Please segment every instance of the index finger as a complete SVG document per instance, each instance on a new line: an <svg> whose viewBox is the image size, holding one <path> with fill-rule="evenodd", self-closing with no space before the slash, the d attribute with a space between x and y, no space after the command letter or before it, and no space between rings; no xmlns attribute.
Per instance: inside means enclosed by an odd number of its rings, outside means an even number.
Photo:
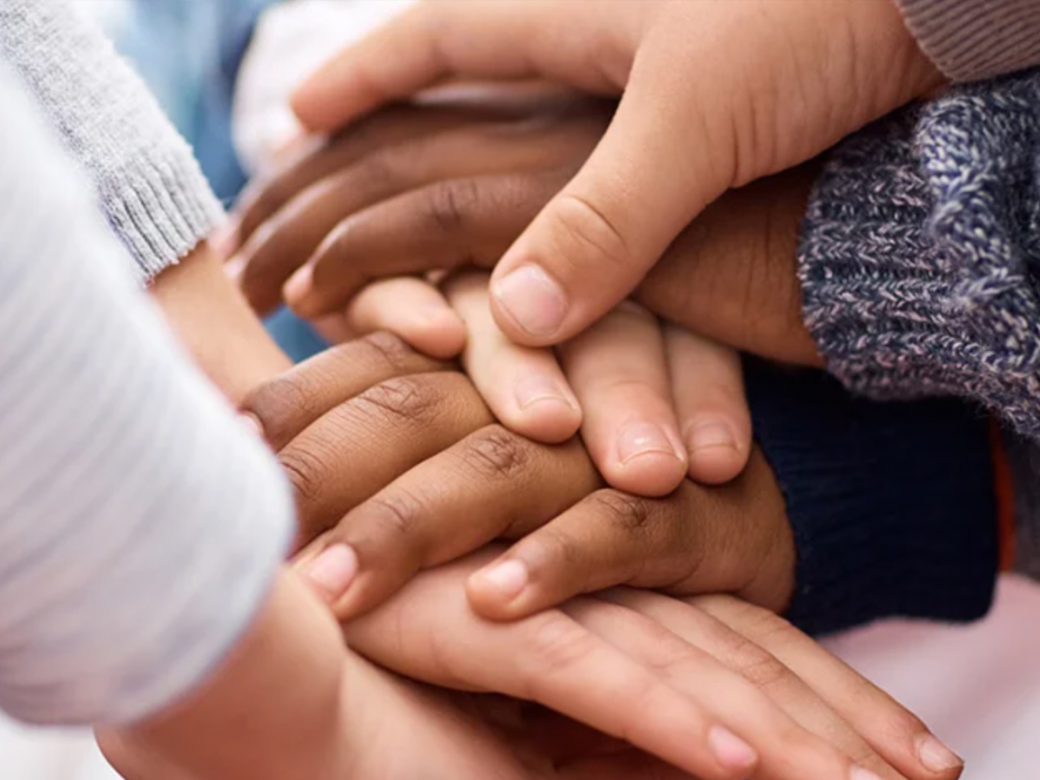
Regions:
<svg viewBox="0 0 1040 780"><path fill-rule="evenodd" d="M540 76L550 78L564 76L564 62L560 56L563 36L573 36L575 14L589 18L589 3L561 3L556 0L523 0L484 2L477 0L442 0L417 3L359 42L348 47L305 81L291 97L292 108L303 125L314 132L329 132L378 107L408 97L451 76L501 80ZM582 73L567 72L562 81L597 92L604 92L603 73L590 62Z"/></svg>

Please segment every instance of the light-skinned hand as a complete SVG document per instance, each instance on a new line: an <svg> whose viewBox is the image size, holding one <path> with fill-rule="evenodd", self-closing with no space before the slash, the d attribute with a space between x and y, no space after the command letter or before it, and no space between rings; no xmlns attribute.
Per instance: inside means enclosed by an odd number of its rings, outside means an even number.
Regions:
<svg viewBox="0 0 1040 780"><path fill-rule="evenodd" d="M561 343L585 328L629 295L687 225L724 192L807 161L861 126L941 84L941 76L917 46L892 0L692 2L685 0L441 0L417 4L362 41L346 49L299 87L292 103L305 126L320 133L339 129L374 109L450 79L504 80L542 78L604 95L623 96L609 128L588 159L543 208L496 264L492 285L492 310L501 330L518 343L535 346ZM295 281L297 307L314 314L333 310L304 275Z"/></svg>

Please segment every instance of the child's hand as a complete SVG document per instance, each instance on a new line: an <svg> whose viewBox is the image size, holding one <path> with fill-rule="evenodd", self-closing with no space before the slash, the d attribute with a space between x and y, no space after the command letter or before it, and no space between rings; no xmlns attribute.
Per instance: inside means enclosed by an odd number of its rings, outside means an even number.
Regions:
<svg viewBox="0 0 1040 780"><path fill-rule="evenodd" d="M300 545L309 544L301 563L310 564L319 552L343 542L357 559L357 578L335 605L339 617L353 616L382 602L418 571L460 557L500 537L521 540L506 558L523 568L524 581L510 593L495 577L475 577L469 589L479 611L501 619L531 613L576 594L623 583L667 589L677 593L733 592L778 611L785 609L793 589L795 553L783 499L765 461L755 452L746 474L724 487L710 491L688 481L665 500L646 500L603 487L601 478L578 440L555 446L534 443L496 424L470 382L462 375L438 370L441 365L399 347L388 351L389 337L380 336L332 348L256 391L244 406L260 423L284 463L297 492L301 523Z"/></svg>
<svg viewBox="0 0 1040 780"><path fill-rule="evenodd" d="M512 340L529 345L556 344L575 335L628 296L689 221L727 190L806 161L854 130L941 83L940 74L918 48L891 0L810 0L723 2L668 0L559 2L555 0L443 0L418 4L362 42L347 49L298 89L293 105L306 126L317 131L334 130L378 106L408 97L447 78L511 79L543 78L623 98L606 134L584 166L544 208L497 264L492 287L495 320ZM314 315L334 308L302 279L294 292L299 307Z"/></svg>
<svg viewBox="0 0 1040 780"><path fill-rule="evenodd" d="M351 649L342 654L341 684L329 691L328 701L340 710L317 723L304 711L292 726L302 733L335 737L345 762L291 767L277 777L408 780L416 777L499 778L506 780L681 780L689 770L704 778L871 778L852 771L852 762L886 780L953 780L959 769L956 761L945 771L928 771L918 757L923 746L938 744L918 719L781 620L732 599L714 597L686 604L659 596L616 591L599 600L579 600L529 619L503 625L477 619L461 597L463 580L480 562L478 557L421 576L382 610L345 627ZM105 754L126 777L138 780L195 780L200 776L166 760L144 734L107 732L98 736ZM390 669L455 691L430 688L396 676L360 659L355 651ZM274 739L271 746L289 760L296 742ZM214 744L226 746L234 723L213 731ZM281 702L274 693L262 689L257 707ZM522 704L526 700L548 705L574 720Z"/></svg>
<svg viewBox="0 0 1040 780"><path fill-rule="evenodd" d="M751 448L751 423L744 392L739 355L679 328L663 326L641 306L628 302L555 351L513 345L499 330L490 313L487 273L476 271L449 278L442 286L448 301L465 320L468 336L461 363L497 418L511 429L528 434L533 425L524 416L547 418L542 406L580 410L581 436L599 472L612 487L639 495L658 497L671 493L687 476L704 484L722 484L736 477L745 467ZM525 392L539 400L538 404L521 405ZM536 440L551 441L550 437L535 435Z"/></svg>
<svg viewBox="0 0 1040 780"><path fill-rule="evenodd" d="M685 720L698 709L737 733L760 753L757 770L744 773L755 778L817 777L866 780L872 776L851 773L816 747L805 748L807 735L797 726L776 744L773 729L788 718L885 780L953 780L963 768L917 718L787 623L769 612L728 597L713 596L684 602L654 594L618 589L594 598L574 599L557 609L511 623L490 623L476 618L462 597L463 583L495 553L489 551L420 575L384 607L344 626L349 645L385 667L428 682L467 691L499 692L539 702L610 734L625 733L635 743L701 777L709 777L675 754L678 747L688 756L701 749L703 729ZM535 718L556 745L567 747L589 744L587 736L551 715ZM642 757L612 754L587 777L608 778L623 766L637 779L649 768ZM519 725L530 710L505 706ZM649 667L665 686L643 679L641 667ZM680 780L688 775L661 770L660 778ZM746 683L759 688L763 696L754 694Z"/></svg>

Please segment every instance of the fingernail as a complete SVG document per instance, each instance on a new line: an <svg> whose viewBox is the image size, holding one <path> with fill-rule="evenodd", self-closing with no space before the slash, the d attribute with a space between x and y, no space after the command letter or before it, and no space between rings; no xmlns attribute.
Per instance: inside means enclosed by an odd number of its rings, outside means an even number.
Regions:
<svg viewBox="0 0 1040 780"><path fill-rule="evenodd" d="M529 578L527 567L521 562L514 559L495 564L477 575L482 580L493 589L497 591L503 598L512 599L519 595L526 586Z"/></svg>
<svg viewBox="0 0 1040 780"><path fill-rule="evenodd" d="M246 266L246 258L243 254L239 253L230 258L222 267L225 274L228 279L237 284Z"/></svg>
<svg viewBox="0 0 1040 780"><path fill-rule="evenodd" d="M417 318L424 324L429 325L449 321L454 321L455 317L453 310L443 305L429 304L418 309L416 313Z"/></svg>
<svg viewBox="0 0 1040 780"><path fill-rule="evenodd" d="M546 337L554 335L560 328L568 311L569 305L562 288L540 267L533 265L523 265L494 284L493 294L503 308L522 330L533 336Z"/></svg>
<svg viewBox="0 0 1040 780"><path fill-rule="evenodd" d="M918 747L918 756L923 766L933 772L940 773L963 765L963 760L935 737L929 734L924 736L920 741Z"/></svg>
<svg viewBox="0 0 1040 780"><path fill-rule="evenodd" d="M708 738L711 749L719 763L729 769L743 770L752 767L758 760L757 753L750 745L727 729L721 726L714 726L709 731Z"/></svg>
<svg viewBox="0 0 1040 780"><path fill-rule="evenodd" d="M254 435L263 440L265 439L265 433L261 422L256 416L250 413L241 413L239 418L245 427Z"/></svg>
<svg viewBox="0 0 1040 780"><path fill-rule="evenodd" d="M303 568L302 573L323 591L331 599L339 598L347 589L353 580L358 570L358 561L354 549L346 544L338 543L327 548Z"/></svg>
<svg viewBox="0 0 1040 780"><path fill-rule="evenodd" d="M236 219L231 218L215 231L209 240L209 245L214 252L221 260L225 260L230 257L237 247L238 239L239 224Z"/></svg>
<svg viewBox="0 0 1040 780"><path fill-rule="evenodd" d="M515 397L520 409L526 409L532 405L549 402L563 404L572 409L576 408L574 403L567 397L557 382L545 376L535 375L523 379L515 386Z"/></svg>
<svg viewBox="0 0 1040 780"><path fill-rule="evenodd" d="M620 462L624 464L637 457L653 453L661 453L679 457L675 446L661 427L647 423L637 423L622 429L618 437L618 457Z"/></svg>
<svg viewBox="0 0 1040 780"><path fill-rule="evenodd" d="M699 450L720 447L725 447L736 449L736 441L731 429L727 424L717 421L705 421L697 423L692 423L687 430L686 441L691 453Z"/></svg>
<svg viewBox="0 0 1040 780"><path fill-rule="evenodd" d="M283 296L287 304L293 305L296 304L304 298L311 292L313 285L313 273L310 265L305 265L296 271L285 284L283 288Z"/></svg>
<svg viewBox="0 0 1040 780"><path fill-rule="evenodd" d="M877 774L859 766L853 766L850 771L850 780L883 780Z"/></svg>

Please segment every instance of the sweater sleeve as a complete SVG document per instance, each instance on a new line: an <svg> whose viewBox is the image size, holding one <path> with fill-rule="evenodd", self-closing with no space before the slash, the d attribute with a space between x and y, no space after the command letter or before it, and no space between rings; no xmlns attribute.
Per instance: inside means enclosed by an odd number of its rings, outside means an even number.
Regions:
<svg viewBox="0 0 1040 780"><path fill-rule="evenodd" d="M778 368L750 359L746 364L747 393L757 439L782 490L797 549L796 592L787 617L812 634L825 634L893 616L963 622L984 616L992 600L998 564L998 511L988 422L954 399L881 404L854 397L823 372Z"/></svg>
<svg viewBox="0 0 1040 780"><path fill-rule="evenodd" d="M818 181L803 224L799 253L805 321L832 372L853 390L884 400L931 395L959 395L991 410L1028 438L1040 439L1040 162L1040 70L988 83L963 87L933 102L913 107L863 130L835 149Z"/></svg>
<svg viewBox="0 0 1040 780"><path fill-rule="evenodd" d="M226 654L253 619L288 546L293 517L291 490L272 456L246 429L176 346L150 302L134 285L124 254L99 215L87 181L76 168L31 99L5 68L0 67L0 269L0 545L0 707L21 719L37 723L108 724L129 722L159 711L196 687Z"/></svg>
<svg viewBox="0 0 1040 780"><path fill-rule="evenodd" d="M898 0L908 25L922 49L951 80L962 82L991 78L1040 64L1040 5L1034 0Z"/></svg>
<svg viewBox="0 0 1040 780"><path fill-rule="evenodd" d="M91 179L107 220L128 249L137 278L145 282L189 252L223 220L223 210L205 180L190 148L173 128L148 90L91 20L82 15L71 0L0 0L0 55L9 62L41 106L46 118L58 131L66 147Z"/></svg>

